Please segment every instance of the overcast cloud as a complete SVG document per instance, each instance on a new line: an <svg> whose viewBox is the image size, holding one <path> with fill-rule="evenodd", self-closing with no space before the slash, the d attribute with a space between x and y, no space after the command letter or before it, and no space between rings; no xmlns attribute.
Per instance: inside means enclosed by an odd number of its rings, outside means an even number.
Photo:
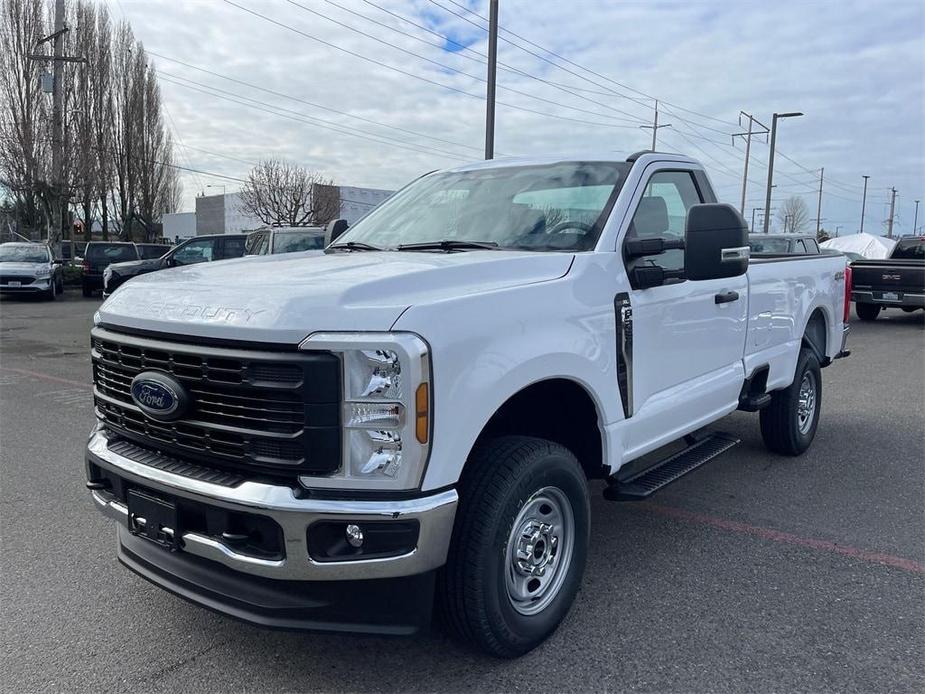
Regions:
<svg viewBox="0 0 925 694"><path fill-rule="evenodd" d="M740 109L769 124L772 111L804 111L806 116L780 123L778 150L797 163L777 158L774 203L801 193L815 216L819 166L824 166L823 227L849 234L859 226L862 174L871 175L865 230L882 233L892 185L898 189L896 233L912 233L913 203L925 190L925 2L757 2L718 0L661 3L608 0L501 0L501 25L601 75L668 102L660 119L673 125L659 131L659 149L688 153L704 162L723 200L739 204L744 145L729 146ZM485 66L464 51L379 10L373 3L452 38L484 56L487 33L435 4L466 14L448 0L296 0L232 0L235 4L265 15L285 26L274 25L222 0L114 0L109 4L114 18L126 17L155 59L175 135L179 137L178 160L183 166L244 179L251 163L270 156L294 160L348 185L396 188L423 172L482 157ZM632 152L650 146L651 134L637 126L652 119L651 99L569 65L572 75L502 41L498 59L508 66L560 85L562 89L503 69L499 79L496 151L503 156L544 152ZM746 216L763 205L768 147L759 139L753 149ZM184 172L184 209L193 209L194 198L210 184L237 190L237 181ZM280 93L273 95L178 64L177 60ZM435 62L410 55L324 19L321 14ZM458 0L480 14L487 15L488 0ZM369 58L364 60L290 30L286 26ZM391 30L390 26L430 42L430 46ZM376 20L373 24L337 5ZM442 63L472 76L456 73L434 63Z"/></svg>

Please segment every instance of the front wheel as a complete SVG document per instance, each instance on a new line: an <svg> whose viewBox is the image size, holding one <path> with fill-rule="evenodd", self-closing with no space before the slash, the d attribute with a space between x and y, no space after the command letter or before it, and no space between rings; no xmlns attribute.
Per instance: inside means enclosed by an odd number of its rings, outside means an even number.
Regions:
<svg viewBox="0 0 925 694"><path fill-rule="evenodd" d="M782 390L773 392L771 404L760 412L760 427L763 440L768 450L784 455L797 456L805 452L811 444L815 436L821 409L822 390L821 371L817 357L810 349L802 349L799 355L795 376L791 385Z"/></svg>
<svg viewBox="0 0 925 694"><path fill-rule="evenodd" d="M864 321L871 321L876 320L881 310L881 306L869 303L855 303L855 309L857 314L860 319Z"/></svg>
<svg viewBox="0 0 925 694"><path fill-rule="evenodd" d="M460 502L447 564L441 572L438 593L439 609L447 625L459 636L497 657L512 658L528 652L548 637L565 617L578 591L586 562L590 520L587 484L582 468L572 453L558 444L532 437L512 436L489 440L476 449L468 463L460 485Z"/></svg>

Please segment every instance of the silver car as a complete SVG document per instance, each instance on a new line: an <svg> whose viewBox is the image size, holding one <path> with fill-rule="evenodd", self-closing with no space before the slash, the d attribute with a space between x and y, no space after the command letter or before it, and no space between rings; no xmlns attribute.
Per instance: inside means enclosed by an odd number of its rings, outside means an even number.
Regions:
<svg viewBox="0 0 925 694"><path fill-rule="evenodd" d="M38 294L50 299L54 299L63 292L64 284L62 261L56 260L48 245L36 243L13 242L0 244L0 294Z"/></svg>

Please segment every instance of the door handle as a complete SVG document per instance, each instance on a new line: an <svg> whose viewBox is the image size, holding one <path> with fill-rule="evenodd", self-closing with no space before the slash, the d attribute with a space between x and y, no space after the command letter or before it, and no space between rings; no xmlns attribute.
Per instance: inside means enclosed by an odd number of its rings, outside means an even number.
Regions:
<svg viewBox="0 0 925 694"><path fill-rule="evenodd" d="M738 300L739 296L738 292L734 291L729 291L716 294L714 298L716 304L721 304L733 302Z"/></svg>

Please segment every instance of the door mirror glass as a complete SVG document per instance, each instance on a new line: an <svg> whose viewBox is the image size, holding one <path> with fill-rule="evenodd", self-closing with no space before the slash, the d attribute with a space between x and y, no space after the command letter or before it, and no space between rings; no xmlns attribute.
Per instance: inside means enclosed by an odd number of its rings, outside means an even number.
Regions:
<svg viewBox="0 0 925 694"><path fill-rule="evenodd" d="M684 277L689 280L706 280L740 276L746 272L749 260L748 227L742 215L731 205L719 203L693 205L688 212L685 235L685 254Z"/></svg>

